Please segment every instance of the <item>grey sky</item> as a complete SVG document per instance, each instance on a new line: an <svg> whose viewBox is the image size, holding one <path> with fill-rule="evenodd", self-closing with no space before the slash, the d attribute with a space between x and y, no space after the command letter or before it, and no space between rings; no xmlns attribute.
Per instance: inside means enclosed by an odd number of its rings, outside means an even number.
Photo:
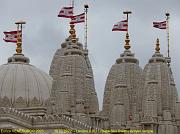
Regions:
<svg viewBox="0 0 180 134"><path fill-rule="evenodd" d="M75 13L78 14L83 12L83 4L89 4L88 21L89 30L88 31L88 48L90 52L90 57L93 68L95 78L96 88L98 94L100 105L102 105L104 87L106 78L111 66L123 51L125 33L121 32L112 32L111 29L115 23L126 18L122 13L125 10L130 10L134 13L130 16L129 29L130 38L131 40L132 50L140 61L140 66L144 67L148 60L152 55L154 51L154 45L157 37L160 37L161 48L161 52L166 55L167 48L166 31L153 28L151 23L154 21L161 21L165 20L165 12L170 12L171 16L170 22L171 50L172 63L171 63L174 76L180 95L180 74L179 70L180 66L180 56L179 52L180 46L179 47L180 38L177 37L180 35L180 30L179 26L180 22L180 7L179 9L180 1L178 0L125 0L75 0ZM8 57L15 53L15 44L3 42L3 31L8 31L17 29L13 22L24 19L27 23L24 29L23 53L31 59L31 63L44 71L48 72L51 61L56 49L60 47L60 43L69 35L68 31L69 27L68 24L69 20L67 19L58 18L57 15L59 11L63 6L67 6L70 4L70 0L0 0L0 39L1 37L0 46L0 64L6 63ZM84 42L84 25L79 23L76 27L78 36L81 42Z"/></svg>

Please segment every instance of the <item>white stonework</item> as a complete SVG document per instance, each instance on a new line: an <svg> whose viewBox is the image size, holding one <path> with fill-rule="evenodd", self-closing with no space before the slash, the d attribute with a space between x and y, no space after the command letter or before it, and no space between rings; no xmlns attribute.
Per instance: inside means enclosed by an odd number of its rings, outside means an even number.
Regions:
<svg viewBox="0 0 180 134"><path fill-rule="evenodd" d="M78 42L74 43L68 38L61 44L61 48L57 50L54 56L50 67L49 76L40 70L29 64L29 59L22 54L16 54L8 59L8 63L0 66L0 129L19 130L38 130L48 134L66 133L70 131L69 133L82 133L82 131L86 131L86 133L101 133L105 130L153 130L153 134L180 134L180 104L171 69L166 58L158 52L153 55L143 70L139 65L139 61L130 50L125 50L116 61L116 62L111 68L106 81L104 96L103 107L102 111L99 111L99 105L94 83L93 71L91 65L88 55L88 50L84 49L82 44ZM145 134L143 131L139 134ZM126 133L118 133L122 134Z"/></svg>
<svg viewBox="0 0 180 134"><path fill-rule="evenodd" d="M30 64L29 65L30 60L22 54L14 54L12 57L8 58L8 63L0 66L0 107L10 107L19 109L21 112L22 110L27 113L36 114L37 111L41 112L41 114L45 113L44 108L46 111L46 103L50 96L51 89L52 85L52 79L49 75Z"/></svg>
<svg viewBox="0 0 180 134"><path fill-rule="evenodd" d="M105 88L103 106L102 113L101 111L102 116L108 117L110 121L110 124L109 129L115 129L119 128L124 129L129 129L129 123L131 123L133 119L137 118L136 120L140 121L139 116L139 112L141 109L141 103L142 94L141 96L142 90L142 69L138 66L139 62L129 50L125 50L123 54L121 54L120 58L117 59L115 64L112 67L107 78Z"/></svg>
<svg viewBox="0 0 180 134"><path fill-rule="evenodd" d="M176 120L177 117L175 116L177 108L176 103L178 100L177 89L176 89L170 66L168 66L166 58L165 58L158 52L156 52L149 61L149 63L145 66L143 79L144 77L144 84L143 97L142 101L144 101L142 109L144 115L148 114L152 119L151 121L147 121L143 123L144 128L152 126L151 127L158 134L170 133L168 134L178 134L177 130L177 126L178 122Z"/></svg>
<svg viewBox="0 0 180 134"><path fill-rule="evenodd" d="M98 110L98 103L97 96L95 90L93 75L92 70L87 53L85 50L83 50L82 44L78 43L76 44L72 44L67 38L66 42L61 45L61 49L57 51L53 59L50 70L50 76L55 77L53 81L52 89L52 93L51 100L55 102L56 111L59 113L64 113L68 114L73 113L90 114L94 114L99 111ZM58 75L53 75L57 73L54 72L58 72ZM54 61L59 61L57 62Z"/></svg>

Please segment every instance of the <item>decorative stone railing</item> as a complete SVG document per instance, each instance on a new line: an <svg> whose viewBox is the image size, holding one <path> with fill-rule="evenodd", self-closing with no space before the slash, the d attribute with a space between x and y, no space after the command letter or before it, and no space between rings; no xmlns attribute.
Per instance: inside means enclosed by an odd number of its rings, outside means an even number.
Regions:
<svg viewBox="0 0 180 134"><path fill-rule="evenodd" d="M94 127L93 128L89 125L79 121L71 118L64 115L45 115L47 116L41 117L39 116L35 118L33 122L35 126L36 125L51 124L62 124L74 129L78 129L89 130L93 129L96 130L100 130L100 128Z"/></svg>
<svg viewBox="0 0 180 134"><path fill-rule="evenodd" d="M56 126L58 128L59 125L64 125L68 127L68 128L79 129L85 130L89 130L93 129L94 130L101 130L100 128L94 127L92 128L91 126L77 120L71 118L64 115L49 115L33 117L29 115L12 108L8 108L2 107L0 109L0 120L3 119L11 117L9 118L16 120L18 122L27 123L28 125L29 126L33 128L38 128L38 126L41 127L44 125L45 127L48 123L48 126Z"/></svg>

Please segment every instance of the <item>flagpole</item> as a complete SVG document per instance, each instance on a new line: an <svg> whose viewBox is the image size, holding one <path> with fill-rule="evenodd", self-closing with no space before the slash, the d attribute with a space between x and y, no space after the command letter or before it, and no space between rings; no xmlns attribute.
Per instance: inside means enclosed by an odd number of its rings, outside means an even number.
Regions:
<svg viewBox="0 0 180 134"><path fill-rule="evenodd" d="M132 13L131 11L125 11L122 13L127 15L127 24L129 20L129 14L133 14ZM127 28L127 34L128 32L128 26Z"/></svg>
<svg viewBox="0 0 180 134"><path fill-rule="evenodd" d="M168 59L170 56L170 42L169 29L169 18L170 14L168 13L164 14L166 15L166 20L167 26L166 24L167 34L167 38L168 50L167 55L168 53Z"/></svg>
<svg viewBox="0 0 180 134"><path fill-rule="evenodd" d="M69 3L70 6L73 7L74 7L74 0L70 0Z"/></svg>
<svg viewBox="0 0 180 134"><path fill-rule="evenodd" d="M22 25L27 23L24 21L19 21L14 23L17 25L17 46L16 50L17 54L21 54L22 52ZM21 31L21 32L20 33L20 31Z"/></svg>
<svg viewBox="0 0 180 134"><path fill-rule="evenodd" d="M85 50L87 50L87 40L88 34L87 29L88 31L88 27L87 23L88 19L87 15L89 6L88 5L84 5L85 19L85 38L84 36L85 40Z"/></svg>
<svg viewBox="0 0 180 134"><path fill-rule="evenodd" d="M168 61L167 59L168 65L169 67L170 65L171 60L170 57L170 39L169 26L169 18L170 14L168 13L164 14L166 15L166 22L167 26L166 24L167 36L167 44L168 46L167 55Z"/></svg>

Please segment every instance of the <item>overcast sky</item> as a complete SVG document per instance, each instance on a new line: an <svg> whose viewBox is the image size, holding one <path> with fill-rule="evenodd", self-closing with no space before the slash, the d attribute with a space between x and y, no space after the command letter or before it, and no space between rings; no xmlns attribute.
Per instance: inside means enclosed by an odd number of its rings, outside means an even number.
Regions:
<svg viewBox="0 0 180 134"><path fill-rule="evenodd" d="M161 49L161 53L167 56L167 44L166 31L153 28L151 23L154 21L161 21L165 20L165 12L170 12L170 42L171 48L170 48L172 60L171 66L172 66L173 73L179 93L180 95L180 74L179 70L180 66L180 37L180 0L106 0L75 0L75 15L84 12L83 5L85 4L89 4L88 20L88 44L89 54L95 77L96 89L98 94L100 106L102 106L104 88L107 75L111 67L115 62L115 61L123 51L125 33L121 32L111 32L112 28L115 23L126 18L122 12L125 10L130 10L134 13L129 17L129 32L132 46L131 50L135 53L140 62L140 66L143 68L154 52L154 45L157 37L160 37ZM48 73L49 69L54 53L60 46L60 45L69 34L68 32L69 28L68 24L69 20L67 19L58 18L57 15L60 9L64 6L70 6L70 0L0 0L0 51L1 55L0 58L0 64L7 63L7 58L11 56L15 53L15 44L3 42L3 31L17 30L14 21L21 20L25 20L27 23L24 28L23 49L23 53L30 58L32 64ZM79 23L76 27L78 39L83 43L84 41L84 25Z"/></svg>

